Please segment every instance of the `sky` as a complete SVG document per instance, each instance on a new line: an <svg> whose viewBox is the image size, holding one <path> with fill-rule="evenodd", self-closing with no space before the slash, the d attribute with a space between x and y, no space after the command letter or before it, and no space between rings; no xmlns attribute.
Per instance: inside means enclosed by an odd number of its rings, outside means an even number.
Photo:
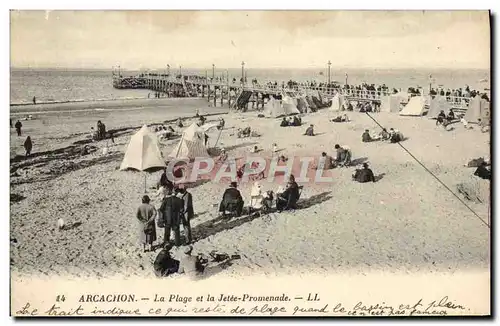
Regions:
<svg viewBox="0 0 500 326"><path fill-rule="evenodd" d="M490 38L489 13L485 11L11 11L10 17L11 27L11 66L37 68L85 68L108 69L118 65L126 69L164 69L168 63L171 67L210 68L213 64L221 68L239 68L244 60L247 68L308 68L323 67L330 59L332 67L365 68L458 68L490 69Z"/></svg>

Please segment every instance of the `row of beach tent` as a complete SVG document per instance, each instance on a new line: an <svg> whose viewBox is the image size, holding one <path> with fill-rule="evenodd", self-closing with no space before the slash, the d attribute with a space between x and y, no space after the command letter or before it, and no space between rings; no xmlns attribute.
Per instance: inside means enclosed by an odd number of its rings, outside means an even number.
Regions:
<svg viewBox="0 0 500 326"><path fill-rule="evenodd" d="M292 92L286 92L282 94L281 99L276 99L272 95L264 106L263 112L264 116L272 118L277 118L290 115L315 112L319 109L330 106L331 103L317 91L314 91L307 95L299 94Z"/></svg>
<svg viewBox="0 0 500 326"><path fill-rule="evenodd" d="M432 98L421 96L413 96L408 102L408 97L400 93L382 97L381 101L380 112L389 112L398 113L402 116L423 116L427 112L427 118L436 119L440 112L444 111L446 115L452 107L452 104L447 100L445 96L436 96ZM469 122L475 123L480 119L483 121L489 121L490 111L490 102L477 96L471 99L465 114L464 119ZM347 102L344 97L337 94L332 99L332 103L330 107L330 111L342 111L346 110ZM401 104L406 102L408 103L401 108Z"/></svg>
<svg viewBox="0 0 500 326"><path fill-rule="evenodd" d="M185 129L179 142L173 150L165 156L160 149L160 143L156 135L145 125L135 134L131 138L119 170L134 169L142 171L152 168L165 167L165 158L189 159L208 156L208 150L205 144L205 135L211 129L217 127L218 123L207 124L200 126L194 122ZM309 104L308 96L292 94L283 94L281 101L271 96L269 100L264 106L264 116L274 118L303 113L314 112ZM407 104L400 111L400 105L405 99L399 93L382 98L381 111L398 113L403 116L422 116L426 110L427 105L425 97L420 96L411 97ZM474 124L479 119L488 123L490 116L490 103L477 96L470 100L469 106L463 119ZM441 111L447 113L452 108L444 96L437 96L429 100L427 118L436 118ZM332 100L328 102L317 93L318 101L317 105L329 106L331 111L344 111L346 102L340 95L335 95Z"/></svg>
<svg viewBox="0 0 500 326"><path fill-rule="evenodd" d="M218 123L204 125L200 127L195 123L193 123L182 132L182 136L179 142L171 152L167 154L162 152L158 138L156 134L150 131L146 124L135 134L131 138L126 150L123 160L120 166L120 170L132 169L142 171L146 171L149 169L166 167L165 158L176 159L193 159L196 157L208 157L208 150L205 144L205 134L211 129L217 126Z"/></svg>

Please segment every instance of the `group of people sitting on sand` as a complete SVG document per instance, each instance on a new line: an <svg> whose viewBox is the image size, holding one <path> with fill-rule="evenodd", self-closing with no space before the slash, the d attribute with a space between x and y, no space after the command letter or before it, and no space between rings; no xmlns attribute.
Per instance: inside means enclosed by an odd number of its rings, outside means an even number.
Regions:
<svg viewBox="0 0 500 326"><path fill-rule="evenodd" d="M482 132L484 133L490 131L489 124L483 121L479 117L477 124L481 131ZM460 120L464 127L464 129L469 130L474 129L472 125L467 122L463 116Z"/></svg>
<svg viewBox="0 0 500 326"><path fill-rule="evenodd" d="M194 279L201 279L206 273L210 274L210 269L217 263L216 267L225 268L232 260L241 258L240 255L229 255L225 253L217 253L217 249L210 252L208 257L201 253L194 255L192 246L190 245L184 247L180 253L178 259L174 259L170 253L171 247L167 247L161 250L156 257L153 264L154 273L158 277L168 277L168 276L176 273L185 275Z"/></svg>
<svg viewBox="0 0 500 326"><path fill-rule="evenodd" d="M352 160L352 152L349 146L336 144L334 147L336 154L334 158L326 153L327 152L322 152L321 156L319 160L317 168L322 168L320 169L327 170L332 169L338 167L350 167Z"/></svg>
<svg viewBox="0 0 500 326"><path fill-rule="evenodd" d="M348 114L342 114L344 115L340 115L330 120L332 122L338 122L336 123L343 122L349 122L350 120L348 116L346 115Z"/></svg>
<svg viewBox="0 0 500 326"><path fill-rule="evenodd" d="M280 124L280 127L299 126L303 125L302 124L302 121L300 117L296 115L292 116L294 117L283 117L283 118Z"/></svg>
<svg viewBox="0 0 500 326"><path fill-rule="evenodd" d="M247 126L249 127L242 128L238 128L237 133L237 138L243 138L250 137L252 136L252 132L251 127Z"/></svg>
<svg viewBox="0 0 500 326"><path fill-rule="evenodd" d="M172 126L158 126L160 127L155 127L155 132L159 139L168 139L176 134L176 133Z"/></svg>
<svg viewBox="0 0 500 326"><path fill-rule="evenodd" d="M441 110L437 117L436 122L436 126L439 125L441 125L445 127L454 120L456 119L455 114L451 108L448 113L449 114L445 114L444 110Z"/></svg>
<svg viewBox="0 0 500 326"><path fill-rule="evenodd" d="M270 191L263 192L261 187L258 182L255 183L251 193L251 202L249 208L249 214L253 210L261 209L264 211L270 211L273 207L273 203L275 203L276 211L280 212L284 210L297 209L297 203L300 197L300 188L296 182L293 174L291 174L285 187L280 187L276 192ZM242 215L244 210L244 200L237 186L237 182L231 182L229 186L223 193L222 200L219 205L219 212L222 217L234 216L238 217Z"/></svg>
<svg viewBox="0 0 500 326"><path fill-rule="evenodd" d="M362 142L367 142L380 141L378 140L385 141L389 141L392 143L397 143L405 139L402 133L398 130L391 128L390 128L388 132L387 129L383 128L381 132L377 135L370 134L369 130L367 128L363 133L361 138Z"/></svg>

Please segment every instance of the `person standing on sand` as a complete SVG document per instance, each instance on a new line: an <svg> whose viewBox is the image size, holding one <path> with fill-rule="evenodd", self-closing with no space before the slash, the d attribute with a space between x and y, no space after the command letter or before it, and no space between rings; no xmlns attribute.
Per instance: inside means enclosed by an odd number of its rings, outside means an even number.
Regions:
<svg viewBox="0 0 500 326"><path fill-rule="evenodd" d="M12 128L13 127L12 120L11 118L10 120L10 128Z"/></svg>
<svg viewBox="0 0 500 326"><path fill-rule="evenodd" d="M184 185L180 185L178 189L180 198L182 199L184 204L183 209L181 215L181 222L182 222L187 244L189 244L192 242L192 238L190 221L194 216L194 212L192 194L188 192Z"/></svg>
<svg viewBox="0 0 500 326"><path fill-rule="evenodd" d="M36 105L36 97L34 96L32 100L34 105Z"/></svg>
<svg viewBox="0 0 500 326"><path fill-rule="evenodd" d="M17 133L18 136L21 136L21 132L22 124L18 119L15 125L15 126Z"/></svg>
<svg viewBox="0 0 500 326"><path fill-rule="evenodd" d="M148 251L152 251L154 242L157 238L156 233L155 219L157 212L154 206L150 204L150 197L146 195L142 197L142 203L139 207L137 211L136 216L139 222L139 230L140 240L142 243L144 252ZM145 249L148 244L149 246L149 250Z"/></svg>
<svg viewBox="0 0 500 326"><path fill-rule="evenodd" d="M180 246L180 215L184 204L182 200L174 195L171 189L167 189L167 194L163 200L160 209L161 217L163 221L164 229L164 245L165 247L169 246L170 242L170 235L173 229L174 233L175 246Z"/></svg>
<svg viewBox="0 0 500 326"><path fill-rule="evenodd" d="M29 157L31 155L32 147L32 142L30 136L28 136L25 141L24 143L24 147L26 151L26 157Z"/></svg>
<svg viewBox="0 0 500 326"><path fill-rule="evenodd" d="M97 140L101 140L102 138L101 139L102 126L102 122L99 120L98 119L97 126Z"/></svg>

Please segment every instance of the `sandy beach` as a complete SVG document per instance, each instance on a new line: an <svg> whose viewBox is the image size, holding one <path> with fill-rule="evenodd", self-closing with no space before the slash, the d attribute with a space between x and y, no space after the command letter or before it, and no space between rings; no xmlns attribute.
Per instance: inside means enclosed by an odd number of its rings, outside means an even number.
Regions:
<svg viewBox="0 0 500 326"><path fill-rule="evenodd" d="M292 212L274 213L258 217L243 216L226 221L219 219L216 207L227 184L206 182L189 189L193 196L196 217L192 220L194 254L214 251L242 256L229 267L219 272L231 277L258 273L273 274L304 274L310 272L366 273L370 271L397 272L451 272L489 268L489 229L398 145L383 142L363 143L360 138L364 129L379 133L379 127L364 113L350 112L351 123L332 123L327 120L335 115L325 109L302 117L304 127L279 128L279 119L258 118L256 112L230 113L224 116L227 124L220 138L231 157L244 157L255 144L264 149L262 156L269 156L273 142L289 157L326 152L333 156L335 143L350 145L354 159L368 162L380 180L375 183L357 184L350 179L355 168L332 169L333 183L323 184L306 183L301 197L301 209ZM158 123L181 116L191 116L198 107L202 114L225 112L228 108L209 108L205 99L160 99L165 106L137 100L106 102L110 107L123 109L102 111L88 110L71 114L45 114L23 123L23 136L18 138L11 128L11 267L13 275L66 275L82 277L131 276L154 277L152 265L156 253L143 253L138 241L135 213L144 192L144 173L118 171L129 138L143 124ZM393 113L375 113L374 117L384 126L399 129L408 139L401 143L457 194L456 185L466 181L489 193L489 182L473 176L474 169L463 167L472 158L489 156L489 133L481 133L478 129L466 130L458 123L453 131L446 131L426 117L402 117ZM90 143L98 150L83 158L75 153L82 147L73 143L86 139L97 120L102 120L109 129L126 128L115 139L115 144L105 141ZM483 219L488 220L489 197L481 203L467 202ZM260 133L261 137L238 139L234 129L247 126ZM33 158L24 160L23 142L29 134L34 144ZM161 176L159 172L147 175L148 194L154 194L153 188ZM162 141L162 151L168 154L179 140ZM317 137L302 136L307 124L314 124ZM247 204L249 199L251 184L239 186ZM70 228L62 231L57 229L58 218L63 218ZM264 190L275 190L278 185L263 182ZM101 150L108 143L111 152L103 156ZM183 112L167 110L174 106ZM158 228L159 241L164 231ZM207 121L216 120L218 116L210 116ZM64 110L63 104L58 104L58 110ZM174 248L174 257L180 253ZM20 197L13 201L14 194Z"/></svg>

